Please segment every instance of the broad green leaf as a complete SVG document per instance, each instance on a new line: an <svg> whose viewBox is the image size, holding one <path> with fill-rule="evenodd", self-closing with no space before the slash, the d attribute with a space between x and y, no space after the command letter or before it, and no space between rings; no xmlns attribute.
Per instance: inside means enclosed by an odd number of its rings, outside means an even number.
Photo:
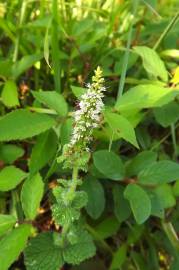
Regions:
<svg viewBox="0 0 179 270"><path fill-rule="evenodd" d="M63 253L64 260L69 264L73 264L75 265L80 263L85 260L94 256L96 251L96 249L91 236L87 231L81 229L79 230L75 228L71 233L75 235L76 241L73 241L73 243L69 244L64 248Z"/></svg>
<svg viewBox="0 0 179 270"><path fill-rule="evenodd" d="M164 208L162 203L160 199L155 192L151 191L148 191L149 196L151 201L151 215L156 216L160 218L164 218Z"/></svg>
<svg viewBox="0 0 179 270"><path fill-rule="evenodd" d="M142 183L148 185L152 185L168 183L179 179L179 164L178 164L175 162L168 160L164 160L162 161L156 162L151 164L139 173L138 178L140 183Z"/></svg>
<svg viewBox="0 0 179 270"><path fill-rule="evenodd" d="M14 216L10 215L6 215L0 214L0 236L7 232L7 231L13 227L17 220Z"/></svg>
<svg viewBox="0 0 179 270"><path fill-rule="evenodd" d="M24 149L23 149L20 147L16 145L10 144L4 144L0 145L0 160L1 160L6 164L11 164L17 159L23 156L24 154Z"/></svg>
<svg viewBox="0 0 179 270"><path fill-rule="evenodd" d="M68 107L66 102L63 96L58 93L55 91L32 91L33 96L40 102L44 104L49 107L49 108L55 110L61 117L66 116L66 115L68 111Z"/></svg>
<svg viewBox="0 0 179 270"><path fill-rule="evenodd" d="M157 154L155 152L149 151L144 151L138 154L126 164L126 174L129 176L134 176L138 174L141 171L146 168L151 164L155 162L157 158Z"/></svg>
<svg viewBox="0 0 179 270"><path fill-rule="evenodd" d="M164 184L159 186L154 190L154 194L155 193L157 197L160 202L161 206L164 208L169 208L175 206L176 202L176 200L173 193L172 187L168 184Z"/></svg>
<svg viewBox="0 0 179 270"><path fill-rule="evenodd" d="M175 123L179 118L179 105L178 103L173 101L161 107L157 108L154 109L154 115L156 119L156 120L161 126L166 127L173 123Z"/></svg>
<svg viewBox="0 0 179 270"><path fill-rule="evenodd" d="M61 144L64 145L68 143L69 143L71 137L73 124L73 120L71 118L67 119L64 123L62 123L60 130L60 136Z"/></svg>
<svg viewBox="0 0 179 270"><path fill-rule="evenodd" d="M105 206L105 199L103 186L101 184L98 180L91 176L92 177L87 177L83 182L82 189L87 192L88 197L88 201L86 206L85 207L88 214L94 219L95 219L99 218L103 211Z"/></svg>
<svg viewBox="0 0 179 270"><path fill-rule="evenodd" d="M39 53L41 54L36 54L23 56L20 60L15 63L14 64L12 67L12 75L15 79L21 74L27 70L38 61L43 58L43 54Z"/></svg>
<svg viewBox="0 0 179 270"><path fill-rule="evenodd" d="M118 114L109 112L105 112L104 116L106 121L114 133L117 134L121 139L121 137L132 144L136 147L138 148L138 144L136 138L134 129L130 122L124 117Z"/></svg>
<svg viewBox="0 0 179 270"><path fill-rule="evenodd" d="M161 60L159 56L154 49L149 48L145 46L137 46L133 48L136 53L141 56L143 63L143 65L145 69L148 73L156 78L160 77L163 81L167 81L168 79L168 74L163 61Z"/></svg>
<svg viewBox="0 0 179 270"><path fill-rule="evenodd" d="M179 197L179 178L172 187L173 191L173 194L176 196L174 197Z"/></svg>
<svg viewBox="0 0 179 270"><path fill-rule="evenodd" d="M16 85L14 81L9 80L8 82L7 80L3 88L1 96L2 100L2 102L3 102L5 106L10 107L14 107L19 105L18 94L18 90Z"/></svg>
<svg viewBox="0 0 179 270"><path fill-rule="evenodd" d="M110 266L109 270L115 270L120 269L120 268L125 261L126 260L127 252L127 246L128 245L124 244L123 245L118 248L118 249L113 255L112 261Z"/></svg>
<svg viewBox="0 0 179 270"><path fill-rule="evenodd" d="M97 169L104 175L104 177L114 180L123 180L123 179L125 175L125 171L124 166L121 160L118 155L117 156L114 152L106 150L98 150L100 151L96 151L93 155L94 164Z"/></svg>
<svg viewBox="0 0 179 270"><path fill-rule="evenodd" d="M124 192L124 187L120 185L114 185L112 190L114 203L114 213L116 217L120 223L124 221L130 216L131 212L130 206L128 200L125 199L123 194Z"/></svg>
<svg viewBox="0 0 179 270"><path fill-rule="evenodd" d="M27 175L27 173L26 173L20 169L15 167L16 166L8 166L4 168L0 171L0 191L8 191L14 189Z"/></svg>
<svg viewBox="0 0 179 270"><path fill-rule="evenodd" d="M56 236L56 233L48 232L44 232L46 233L41 233L39 234L35 237L31 239L27 247L24 252L25 260L25 265L27 270L54 270L61 269L62 266L64 262L62 256L60 247L56 244L55 240Z"/></svg>
<svg viewBox="0 0 179 270"><path fill-rule="evenodd" d="M151 202L149 197L145 190L143 189L139 186L135 184L129 184L126 188L124 194L125 198L129 201L133 214L137 223L140 224L144 223L147 220L151 213Z"/></svg>
<svg viewBox="0 0 179 270"><path fill-rule="evenodd" d="M117 219L113 216L109 217L108 217L105 219L95 227L95 230L100 238L102 239L106 239L116 234L120 226L120 224Z"/></svg>
<svg viewBox="0 0 179 270"><path fill-rule="evenodd" d="M17 259L20 254L24 249L25 248L28 237L31 235L31 225L27 224L22 224L24 225L21 225L17 228L13 229L10 233L3 237L0 242L0 254L1 270L5 270L9 269L9 268L13 262Z"/></svg>
<svg viewBox="0 0 179 270"><path fill-rule="evenodd" d="M85 88L75 86L71 86L72 91L76 98L77 97L79 100L81 96L86 92Z"/></svg>
<svg viewBox="0 0 179 270"><path fill-rule="evenodd" d="M39 134L51 128L55 123L54 119L48 116L48 115L37 113L33 113L25 109L20 109L11 112L0 118L0 141L20 140L23 139L31 137Z"/></svg>
<svg viewBox="0 0 179 270"><path fill-rule="evenodd" d="M30 172L31 173L33 174L37 172L47 164L53 157L57 149L58 139L58 138L55 132L51 129L47 131L39 135L39 136L33 148L32 149L29 166Z"/></svg>
<svg viewBox="0 0 179 270"><path fill-rule="evenodd" d="M157 85L147 84L145 85L139 85L135 87L132 88L125 93L123 95L117 102L115 108L120 111L130 110L135 109L139 109L156 107L160 107L168 103L174 99L177 94L178 96L179 92L178 89L166 88Z"/></svg>
<svg viewBox="0 0 179 270"><path fill-rule="evenodd" d="M41 177L39 173L35 175L26 179L22 187L21 194L21 201L23 210L27 219L31 219L32 220L36 217L38 208L39 208L41 199L42 199L43 195L44 184Z"/></svg>

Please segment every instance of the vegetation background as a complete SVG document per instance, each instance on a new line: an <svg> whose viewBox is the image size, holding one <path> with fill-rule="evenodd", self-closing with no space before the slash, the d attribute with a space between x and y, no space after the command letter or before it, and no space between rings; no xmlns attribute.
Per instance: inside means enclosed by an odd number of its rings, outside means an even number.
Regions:
<svg viewBox="0 0 179 270"><path fill-rule="evenodd" d="M178 203L179 191L178 137L179 99L179 0L16 0L0 1L0 166L0 270L56 270L61 269L86 270L90 269L105 270L155 270L179 270L179 207ZM67 239L72 245L70 250L60 251L58 239L62 229L52 216L51 206L56 202L52 191L57 185L57 179L70 179L71 172L56 161L63 146L69 142L73 126L72 112L78 107L78 101L85 90L85 85L89 82L97 65L102 68L107 91L104 99L105 107L99 128L94 131L94 140L91 146L91 155L87 172L80 172L79 177L84 181L78 190L87 192L88 202L81 212L81 221L88 232L88 239ZM96 256L93 247L91 236L96 246Z"/></svg>

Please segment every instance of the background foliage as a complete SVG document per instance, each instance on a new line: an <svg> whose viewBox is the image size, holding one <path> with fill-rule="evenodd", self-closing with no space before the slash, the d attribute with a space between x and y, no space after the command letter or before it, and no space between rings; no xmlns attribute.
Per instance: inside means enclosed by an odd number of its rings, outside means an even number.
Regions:
<svg viewBox="0 0 179 270"><path fill-rule="evenodd" d="M62 269L138 270L179 269L179 207L177 202L179 197L178 130L179 108L179 39L179 5L178 0L108 0L104 1L50 0L45 1L21 0L7 0L0 3L0 150L0 269L57 270L66 262ZM64 170L57 160L63 145L68 143L73 126L72 112L76 109L76 102L85 91L85 83L89 82L94 70L98 65L102 66L106 87L105 108L99 129L95 130L87 173L81 172L79 177L83 180L75 204L77 213L84 204L82 190L88 194L88 201L82 212L81 222L87 230L81 232L81 228L71 228L72 233L69 237L70 246L62 251L59 246L59 237L62 227L55 224L50 207L56 202L54 189L57 185L57 179L70 179L70 170ZM80 263L85 259L92 256L91 260ZM95 249L92 237L97 250L94 257Z"/></svg>

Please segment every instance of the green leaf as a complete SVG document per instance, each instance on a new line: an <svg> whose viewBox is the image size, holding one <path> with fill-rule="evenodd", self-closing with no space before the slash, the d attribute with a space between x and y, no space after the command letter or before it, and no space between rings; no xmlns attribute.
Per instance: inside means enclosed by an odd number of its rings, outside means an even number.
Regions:
<svg viewBox="0 0 179 270"><path fill-rule="evenodd" d="M176 200L173 193L172 188L169 184L165 184L158 186L154 191L154 192L156 195L160 203L163 208L167 208L174 207L176 203Z"/></svg>
<svg viewBox="0 0 179 270"><path fill-rule="evenodd" d="M16 160L24 155L24 149L21 148L21 147L11 144L4 144L0 145L0 160L1 160L6 164L11 164Z"/></svg>
<svg viewBox="0 0 179 270"><path fill-rule="evenodd" d="M8 166L4 168L0 171L0 191L8 191L14 189L27 175L27 173L26 173L18 168L17 168L14 166Z"/></svg>
<svg viewBox="0 0 179 270"><path fill-rule="evenodd" d="M109 270L116 270L120 268L125 261L126 260L127 252L127 246L128 245L124 244L123 245L118 248L118 249L113 255L112 261L110 266Z"/></svg>
<svg viewBox="0 0 179 270"><path fill-rule="evenodd" d="M51 128L55 123L54 119L46 115L38 113L33 113L27 110L23 109L19 109L11 112L0 118L0 141L20 140L23 139L31 137L39 134Z"/></svg>
<svg viewBox="0 0 179 270"><path fill-rule="evenodd" d="M6 215L0 214L0 236L7 232L7 231L13 227L17 220L14 216L10 215Z"/></svg>
<svg viewBox="0 0 179 270"><path fill-rule="evenodd" d="M99 181L93 177L87 177L83 183L82 187L81 188L87 193L88 197L88 201L86 207L85 207L88 214L94 219L95 219L99 218L103 211L105 206L105 200L104 191L103 187Z"/></svg>
<svg viewBox="0 0 179 270"><path fill-rule="evenodd" d="M4 236L0 242L0 254L1 270L5 270L9 269L10 265L15 261L23 250L25 248L28 237L31 235L31 225L27 224L22 224L24 225L21 225L17 228L13 229L8 235Z"/></svg>
<svg viewBox="0 0 179 270"><path fill-rule="evenodd" d="M174 181L179 179L179 164L169 160L165 160L157 162L151 164L139 173L138 178L139 182L147 185L151 185L167 183Z"/></svg>
<svg viewBox="0 0 179 270"><path fill-rule="evenodd" d="M63 146L68 143L69 143L71 137L73 125L73 120L71 118L67 119L64 123L62 123L60 130L60 138L62 146Z"/></svg>
<svg viewBox="0 0 179 270"><path fill-rule="evenodd" d="M147 220L151 213L151 202L149 197L145 190L135 184L129 184L125 190L124 194L125 198L129 200L132 211L136 221L138 224L142 224L143 223Z"/></svg>
<svg viewBox="0 0 179 270"><path fill-rule="evenodd" d="M27 70L38 61L43 57L43 54L39 53L41 54L28 55L24 56L12 66L12 75L15 79L21 74Z"/></svg>
<svg viewBox="0 0 179 270"><path fill-rule="evenodd" d="M123 194L124 192L124 187L120 185L114 185L112 190L114 203L114 213L116 217L120 223L124 221L130 216L131 212L130 206L128 201L125 199Z"/></svg>
<svg viewBox="0 0 179 270"><path fill-rule="evenodd" d="M148 191L149 197L150 195L151 205L151 215L156 216L160 218L164 218L164 209L163 204L160 199L155 192L151 191Z"/></svg>
<svg viewBox="0 0 179 270"><path fill-rule="evenodd" d="M80 98L86 91L86 89L81 87L73 86L71 86L72 91L76 98L77 97L79 100Z"/></svg>
<svg viewBox="0 0 179 270"><path fill-rule="evenodd" d="M29 219L33 220L37 214L37 211L40 205L40 202L43 196L44 183L43 182L41 177L39 173L29 178L24 182L21 192L21 197L22 207L24 212L27 219Z"/></svg>
<svg viewBox="0 0 179 270"><path fill-rule="evenodd" d="M117 219L113 216L109 217L108 217L105 219L95 227L95 230L101 239L106 239L116 234L120 226L120 224Z"/></svg>
<svg viewBox="0 0 179 270"><path fill-rule="evenodd" d="M157 77L161 78L162 80L166 82L168 79L168 74L163 61L160 58L154 49L149 48L145 46L137 46L133 48L136 53L141 56L143 61L143 65L145 69L149 74L153 76L157 79Z"/></svg>
<svg viewBox="0 0 179 270"><path fill-rule="evenodd" d="M132 88L125 93L123 95L118 101L115 107L116 110L123 111L128 110L148 108L155 107L160 107L168 103L174 99L178 94L179 92L177 89L165 88L157 85L147 84L145 85L139 85L135 87Z"/></svg>
<svg viewBox="0 0 179 270"><path fill-rule="evenodd" d="M56 270L61 268L64 262L62 256L60 247L55 243L55 234L57 233L48 232L44 232L46 233L41 233L36 236L36 237L31 239L27 247L24 252L25 260L25 265L27 270Z"/></svg>
<svg viewBox="0 0 179 270"><path fill-rule="evenodd" d="M72 233L76 235L76 241L72 244L67 245L67 246L63 251L64 261L70 264L75 264L73 265L79 264L83 261L95 255L96 249L91 236L87 231L81 229L75 228L74 228Z"/></svg>
<svg viewBox="0 0 179 270"><path fill-rule="evenodd" d="M49 108L55 110L61 117L66 116L66 115L68 111L68 107L66 102L63 96L58 93L55 91L32 91L33 96L40 102L44 104L49 107Z"/></svg>
<svg viewBox="0 0 179 270"><path fill-rule="evenodd" d="M9 81L11 80L7 81L6 82L3 88L1 96L2 99L2 103L3 102L5 106L10 107L14 107L19 105L18 94L17 86L16 85L14 81Z"/></svg>
<svg viewBox="0 0 179 270"><path fill-rule="evenodd" d="M125 175L125 171L124 166L121 160L118 155L117 155L113 152L106 150L99 150L93 154L93 158L95 167L106 177L113 180L123 180Z"/></svg>
<svg viewBox="0 0 179 270"><path fill-rule="evenodd" d="M144 151L138 154L126 164L126 174L129 176L133 176L137 175L140 171L146 168L151 164L155 162L157 158L157 154L155 152L149 151Z"/></svg>
<svg viewBox="0 0 179 270"><path fill-rule="evenodd" d="M161 126L166 127L176 122L179 118L179 105L178 103L173 101L159 108L155 108L154 111L154 115L156 120Z"/></svg>
<svg viewBox="0 0 179 270"><path fill-rule="evenodd" d="M179 178L172 187L173 191L173 194L176 196L174 197L178 197L179 195Z"/></svg>
<svg viewBox="0 0 179 270"><path fill-rule="evenodd" d="M33 148L32 149L29 166L30 172L31 173L33 174L37 172L45 166L54 156L57 149L58 143L58 138L55 132L51 129L39 135L37 140Z"/></svg>
<svg viewBox="0 0 179 270"><path fill-rule="evenodd" d="M136 138L134 129L130 122L124 117L120 115L115 113L105 112L104 116L106 121L114 133L119 136L120 139L121 137L132 144L136 147L138 148L138 144Z"/></svg>

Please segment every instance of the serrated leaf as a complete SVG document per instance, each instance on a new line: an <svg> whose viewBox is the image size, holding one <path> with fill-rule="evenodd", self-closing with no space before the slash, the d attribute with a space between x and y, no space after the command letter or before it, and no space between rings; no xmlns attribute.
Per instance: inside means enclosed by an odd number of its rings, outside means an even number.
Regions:
<svg viewBox="0 0 179 270"><path fill-rule="evenodd" d="M55 91L42 91L36 92L38 91L33 91L32 93L35 98L40 102L41 102L46 105L50 108L54 110L61 116L66 116L68 109L67 104L63 96L58 93Z"/></svg>
<svg viewBox="0 0 179 270"><path fill-rule="evenodd" d="M134 176L136 175L141 171L146 168L151 164L155 162L157 158L157 154L155 152L149 151L144 151L138 154L132 159L127 163L126 168L126 174L129 176Z"/></svg>
<svg viewBox="0 0 179 270"><path fill-rule="evenodd" d="M115 108L117 110L121 111L137 109L149 108L156 107L160 107L168 103L174 99L179 93L179 91L176 89L167 88L156 85L148 84L144 85L139 85L130 89L125 93L123 95L117 102Z"/></svg>
<svg viewBox="0 0 179 270"><path fill-rule="evenodd" d="M28 246L27 247L24 252L25 259L25 263L27 270L57 270L61 268L63 264L63 260L60 247L59 246L55 244L55 234L51 232L44 232L46 233L41 233L34 238L31 239Z"/></svg>
<svg viewBox="0 0 179 270"><path fill-rule="evenodd" d="M151 202L149 197L145 190L143 189L139 186L135 184L129 184L126 188L124 194L125 198L129 201L133 214L137 223L140 224L144 223L147 220L151 213Z"/></svg>
<svg viewBox="0 0 179 270"><path fill-rule="evenodd" d="M18 94L17 86L16 85L14 81L9 80L8 82L7 80L3 88L1 96L2 100L2 102L3 102L5 106L10 107L14 107L19 105Z"/></svg>
<svg viewBox="0 0 179 270"><path fill-rule="evenodd" d="M61 203L57 203L52 206L52 214L56 224L59 225L64 226L65 224L69 224L79 219L80 215L80 211L79 210L69 206L70 205L65 205L62 201Z"/></svg>
<svg viewBox="0 0 179 270"><path fill-rule="evenodd" d="M124 117L118 114L109 112L105 112L104 116L105 120L108 124L114 133L121 138L122 138L127 141L134 145L134 146L138 148L138 144L136 138L135 132L133 127L129 121Z"/></svg>
<svg viewBox="0 0 179 270"><path fill-rule="evenodd" d="M24 225L21 225L17 228L13 229L8 235L4 236L0 242L0 254L1 270L5 270L9 269L10 265L17 259L20 254L24 249L25 248L28 237L31 235L31 225L27 224L22 224Z"/></svg>
<svg viewBox="0 0 179 270"><path fill-rule="evenodd" d="M137 46L133 48L136 53L141 56L143 61L143 65L146 71L150 74L156 78L158 77L162 79L162 80L166 82L168 79L168 74L163 61L161 60L159 56L154 49L149 48L145 46Z"/></svg>
<svg viewBox="0 0 179 270"><path fill-rule="evenodd" d="M71 118L67 119L64 123L62 123L60 130L60 138L62 146L63 146L68 143L69 143L71 137L73 125L73 120Z"/></svg>
<svg viewBox="0 0 179 270"><path fill-rule="evenodd" d="M24 155L24 149L23 149L20 147L16 145L10 144L3 144L1 145L0 146L0 160L1 160L6 164L11 164L16 160Z"/></svg>
<svg viewBox="0 0 179 270"><path fill-rule="evenodd" d="M94 219L95 219L99 218L103 211L105 206L105 200L104 191L103 187L99 181L93 177L87 177L83 183L81 188L86 191L86 192L88 196L88 200L87 204L85 208L88 214Z"/></svg>
<svg viewBox="0 0 179 270"><path fill-rule="evenodd" d="M131 212L130 206L128 201L125 199L123 194L124 192L124 187L120 185L114 185L112 191L114 203L114 213L116 217L120 223L124 221L130 216Z"/></svg>
<svg viewBox="0 0 179 270"><path fill-rule="evenodd" d="M125 172L124 166L121 160L118 155L117 156L114 152L106 150L98 150L100 151L96 151L93 155L94 164L97 169L106 177L113 180L121 180L124 178Z"/></svg>
<svg viewBox="0 0 179 270"><path fill-rule="evenodd" d="M29 219L33 220L37 214L37 211L40 205L40 202L42 198L43 194L44 184L41 177L39 173L37 173L37 174L28 178L24 183L22 187L21 193L21 197L22 207L24 212L27 219Z"/></svg>
<svg viewBox="0 0 179 270"><path fill-rule="evenodd" d="M39 135L39 136L32 150L29 166L30 172L33 174L37 172L45 166L53 157L57 149L58 143L58 138L55 132L51 129Z"/></svg>
<svg viewBox="0 0 179 270"><path fill-rule="evenodd" d="M74 228L73 232L76 236L76 240L74 244L69 244L63 251L63 255L64 259L67 263L77 265L81 263L83 261L95 255L96 249L91 236L90 235L87 231L80 229L81 230L75 229Z"/></svg>
<svg viewBox="0 0 179 270"><path fill-rule="evenodd" d="M17 220L13 215L6 215L0 214L0 236L7 232L7 231L13 227Z"/></svg>
<svg viewBox="0 0 179 270"><path fill-rule="evenodd" d="M11 112L0 118L0 141L20 140L23 139L35 136L51 128L55 123L54 119L46 115L38 113L33 113L25 109L20 109Z"/></svg>
<svg viewBox="0 0 179 270"><path fill-rule="evenodd" d="M168 183L179 179L179 164L178 164L175 162L168 160L161 160L163 161L156 162L150 165L140 172L138 176L138 179L140 183L143 183L147 185L154 185Z"/></svg>
<svg viewBox="0 0 179 270"><path fill-rule="evenodd" d="M15 167L16 166L8 166L4 168L0 171L0 191L8 191L14 189L27 175L27 173L26 173L20 169Z"/></svg>

